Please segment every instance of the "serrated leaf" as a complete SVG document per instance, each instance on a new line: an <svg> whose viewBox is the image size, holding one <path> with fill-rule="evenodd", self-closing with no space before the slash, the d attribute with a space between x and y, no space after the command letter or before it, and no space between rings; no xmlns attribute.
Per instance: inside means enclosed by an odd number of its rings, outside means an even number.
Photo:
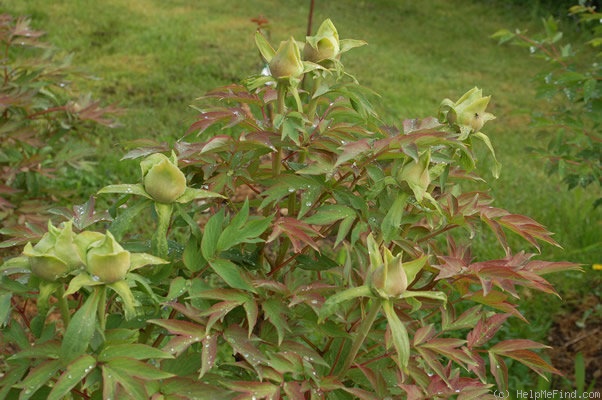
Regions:
<svg viewBox="0 0 602 400"><path fill-rule="evenodd" d="M96 365L96 360L92 356L85 354L70 363L63 374L62 374L54 385L52 390L46 400L60 400L62 399L93 370Z"/></svg>

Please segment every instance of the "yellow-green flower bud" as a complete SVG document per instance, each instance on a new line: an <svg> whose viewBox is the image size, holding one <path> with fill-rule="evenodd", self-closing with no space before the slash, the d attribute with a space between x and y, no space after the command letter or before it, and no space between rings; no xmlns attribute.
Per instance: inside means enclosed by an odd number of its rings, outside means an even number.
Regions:
<svg viewBox="0 0 602 400"><path fill-rule="evenodd" d="M301 58L299 47L292 36L289 40L281 43L278 49L272 58L269 63L270 74L276 79L289 78L298 78L303 74L304 68Z"/></svg>
<svg viewBox="0 0 602 400"><path fill-rule="evenodd" d="M330 19L326 19L320 26L315 36L309 36L306 38L306 42L303 53L305 60L317 63L323 60L337 58L340 52L339 36L335 26Z"/></svg>
<svg viewBox="0 0 602 400"><path fill-rule="evenodd" d="M82 261L77 250L74 240L76 236L72 230L72 222L70 221L64 224L63 228L58 228L49 223L48 227L48 231L34 247L29 242L24 249L23 254L29 257L30 261L30 268L33 274L43 279L50 281L54 281L66 275L81 265Z"/></svg>
<svg viewBox="0 0 602 400"><path fill-rule="evenodd" d="M149 156L141 162L144 189L156 202L163 203L171 203L184 194L186 187L186 178L182 171L178 168L176 163L163 154L157 153Z"/></svg>
<svg viewBox="0 0 602 400"><path fill-rule="evenodd" d="M408 279L401 260L401 255L397 255L396 257L375 269L371 278L371 287L381 298L393 298L398 297L404 293L408 286Z"/></svg>
<svg viewBox="0 0 602 400"><path fill-rule="evenodd" d="M473 132L479 132L487 121L495 119L494 115L485 111L490 100L490 96L482 97L482 91L476 87L465 93L456 103L446 98L442 103L440 109L440 121L447 122L458 127L464 137Z"/></svg>
<svg viewBox="0 0 602 400"><path fill-rule="evenodd" d="M130 252L126 251L115 239L111 233L107 232L102 239L89 245L86 257L86 268L94 280L106 283L112 283L124 279L131 265Z"/></svg>
<svg viewBox="0 0 602 400"><path fill-rule="evenodd" d="M430 153L425 153L419 160L418 162L411 160L401 168L398 174L398 180L407 182L414 193L417 201L422 201L427 191L431 181L429 170L430 158Z"/></svg>

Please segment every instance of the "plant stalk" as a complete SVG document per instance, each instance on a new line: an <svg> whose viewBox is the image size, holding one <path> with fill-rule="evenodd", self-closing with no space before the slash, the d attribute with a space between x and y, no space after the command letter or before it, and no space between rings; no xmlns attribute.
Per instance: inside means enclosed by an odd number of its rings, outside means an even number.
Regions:
<svg viewBox="0 0 602 400"><path fill-rule="evenodd" d="M357 331L349 353L345 359L344 363L341 369L337 374L339 377L343 377L350 368L367 336L370 331L373 324L377 317L381 307L380 301L376 300L372 300L367 313L364 317Z"/></svg>
<svg viewBox="0 0 602 400"><path fill-rule="evenodd" d="M58 306L60 311L61 317L63 321L65 328L69 325L70 319L70 313L69 309L68 302L64 295L66 290L62 284L58 286L57 292Z"/></svg>

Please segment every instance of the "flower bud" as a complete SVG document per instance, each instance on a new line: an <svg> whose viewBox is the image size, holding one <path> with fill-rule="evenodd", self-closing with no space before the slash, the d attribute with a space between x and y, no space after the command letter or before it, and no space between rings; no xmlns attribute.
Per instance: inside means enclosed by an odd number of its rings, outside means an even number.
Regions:
<svg viewBox="0 0 602 400"><path fill-rule="evenodd" d="M490 100L490 96L483 97L481 90L475 87L463 95L458 101L454 102L448 99L444 100L441 105L440 112L440 121L447 122L458 127L464 137L473 132L479 132L487 121L495 119L494 115L485 111Z"/></svg>
<svg viewBox="0 0 602 400"><path fill-rule="evenodd" d="M335 27L330 19L326 19L320 26L315 36L307 36L303 54L305 60L317 63L323 60L336 58L339 55L340 51L339 35Z"/></svg>
<svg viewBox="0 0 602 400"><path fill-rule="evenodd" d="M186 178L182 171L177 166L176 162L171 160L167 156L157 153L149 156L141 162L144 189L156 202L163 203L172 203L184 193L186 189Z"/></svg>
<svg viewBox="0 0 602 400"><path fill-rule="evenodd" d="M86 268L93 278L105 283L112 283L124 279L130 267L130 253L124 249L115 239L111 233L107 232L102 239L90 244L86 256Z"/></svg>
<svg viewBox="0 0 602 400"><path fill-rule="evenodd" d="M403 166L403 167L398 174L398 180L407 182L414 193L417 201L422 201L426 193L431 182L429 170L430 158L430 154L426 153L416 162L412 160Z"/></svg>
<svg viewBox="0 0 602 400"><path fill-rule="evenodd" d="M34 247L29 243L24 247L23 255L30 257L30 268L33 274L43 279L50 281L54 281L66 275L81 265L82 261L77 250L74 240L76 236L72 230L72 222L70 221L64 224L63 228L58 228L49 223L48 227L48 231Z"/></svg>
<svg viewBox="0 0 602 400"><path fill-rule="evenodd" d="M389 261L375 269L371 278L371 287L381 298L393 298L398 297L404 293L408 286L408 279L401 260L401 253Z"/></svg>
<svg viewBox="0 0 602 400"><path fill-rule="evenodd" d="M298 78L303 74L304 68L301 58L299 47L292 36L288 41L281 43L278 49L269 63L269 68L272 76L277 79L293 77L291 78Z"/></svg>

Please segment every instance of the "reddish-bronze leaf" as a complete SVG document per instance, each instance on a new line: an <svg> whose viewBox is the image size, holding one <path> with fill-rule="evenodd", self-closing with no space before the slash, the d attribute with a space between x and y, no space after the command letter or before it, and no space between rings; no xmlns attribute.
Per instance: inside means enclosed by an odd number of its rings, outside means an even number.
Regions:
<svg viewBox="0 0 602 400"><path fill-rule="evenodd" d="M467 338L467 345L469 349L481 346L488 342L497 332L510 315L511 314L496 314L488 318L479 320L479 321L473 330L468 333Z"/></svg>

